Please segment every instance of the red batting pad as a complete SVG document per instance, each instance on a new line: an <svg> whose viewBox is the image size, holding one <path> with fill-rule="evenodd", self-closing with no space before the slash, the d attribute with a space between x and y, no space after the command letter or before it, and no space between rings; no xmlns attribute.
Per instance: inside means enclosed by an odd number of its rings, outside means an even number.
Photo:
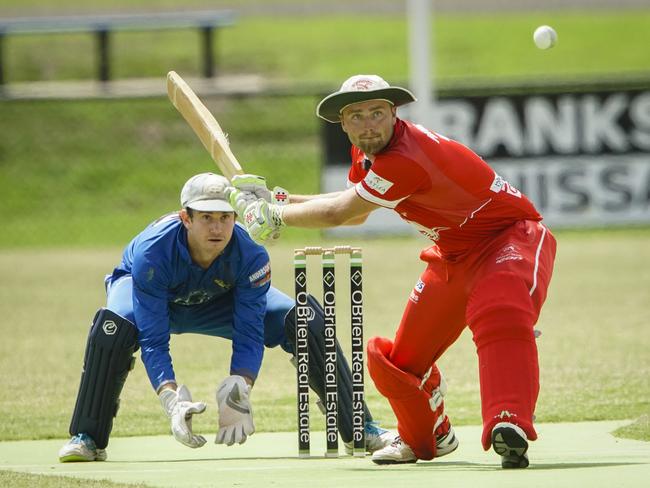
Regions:
<svg viewBox="0 0 650 488"><path fill-rule="evenodd" d="M367 347L369 373L379 392L388 399L398 420L398 432L406 444L411 447L418 459L429 460L435 458L435 438L433 429L437 419L444 409L444 404L439 407L435 413L431 409L429 402L430 394L420 389L421 379L399 369L388 360L393 344L391 340L379 337L374 337L369 340ZM440 382L440 374L434 366L435 371L429 378L428 384L433 381L432 376L437 377ZM428 385L430 390L432 385Z"/></svg>

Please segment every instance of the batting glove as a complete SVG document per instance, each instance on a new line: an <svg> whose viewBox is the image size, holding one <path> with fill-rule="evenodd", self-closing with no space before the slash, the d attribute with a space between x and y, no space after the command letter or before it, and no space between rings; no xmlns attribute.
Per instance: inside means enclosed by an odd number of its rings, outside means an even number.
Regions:
<svg viewBox="0 0 650 488"><path fill-rule="evenodd" d="M162 389L158 395L162 406L171 422L171 430L174 437L177 441L191 448L198 448L203 446L206 442L205 437L192 433L192 415L204 413L207 405L203 402L192 402L191 394L185 385L180 385L176 391L169 389Z"/></svg>
<svg viewBox="0 0 650 488"><path fill-rule="evenodd" d="M247 384L243 376L233 375L228 377L218 386L216 395L219 411L219 429L214 443L231 446L235 443L241 444L245 442L248 436L252 435L255 431L252 408L249 398L251 390L251 386Z"/></svg>
<svg viewBox="0 0 650 488"><path fill-rule="evenodd" d="M244 208L260 198L270 203L281 205L288 203L289 195L285 189L277 186L271 192L267 187L265 177L256 175L246 174L244 175L234 175L231 181L232 186L243 193L239 198L243 199L246 203Z"/></svg>
<svg viewBox="0 0 650 488"><path fill-rule="evenodd" d="M270 238L275 240L279 237L281 228L285 226L282 216L283 211L283 207L276 205L270 204L264 200L260 199L247 207L241 215L242 220L246 227L250 236L257 242L261 244L265 242Z"/></svg>

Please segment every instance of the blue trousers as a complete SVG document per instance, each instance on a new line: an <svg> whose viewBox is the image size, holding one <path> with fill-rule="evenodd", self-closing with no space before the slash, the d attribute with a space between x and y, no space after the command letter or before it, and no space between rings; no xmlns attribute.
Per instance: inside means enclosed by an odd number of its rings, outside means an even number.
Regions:
<svg viewBox="0 0 650 488"><path fill-rule="evenodd" d="M230 296L226 298L195 306L180 306L170 303L170 330L171 334L193 333L221 337L227 339L232 339L232 328L233 308ZM265 346L270 348L280 345L284 351L291 353L294 348L287 340L284 328L284 320L287 313L294 305L294 300L274 287L270 287L267 296L267 307L264 322L264 337ZM125 275L111 283L107 283L107 301L106 308L130 321L135 324L134 310L132 295L133 284L131 275Z"/></svg>

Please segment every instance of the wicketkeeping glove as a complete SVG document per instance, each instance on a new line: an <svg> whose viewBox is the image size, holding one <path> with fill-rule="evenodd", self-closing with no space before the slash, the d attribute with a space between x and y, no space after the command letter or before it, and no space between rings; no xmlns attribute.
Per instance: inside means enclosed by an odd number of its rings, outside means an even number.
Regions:
<svg viewBox="0 0 650 488"><path fill-rule="evenodd" d="M219 411L219 429L214 443L231 446L235 443L241 444L245 442L248 436L252 435L255 431L252 408L249 399L251 388L242 376L234 375L228 377L218 386L216 394Z"/></svg>
<svg viewBox="0 0 650 488"><path fill-rule="evenodd" d="M184 385L180 385L176 391L169 389L162 389L158 395L162 406L171 422L171 430L174 437L177 441L191 448L197 448L203 446L206 442L205 437L192 433L192 415L203 413L207 405L203 402L193 402L189 390Z"/></svg>

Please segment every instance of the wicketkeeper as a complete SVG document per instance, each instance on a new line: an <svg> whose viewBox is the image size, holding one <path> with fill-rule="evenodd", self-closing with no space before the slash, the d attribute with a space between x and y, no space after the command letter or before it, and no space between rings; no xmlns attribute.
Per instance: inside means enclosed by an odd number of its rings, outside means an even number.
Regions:
<svg viewBox="0 0 650 488"><path fill-rule="evenodd" d="M251 239L243 227L235 223L236 215L228 199L229 185L225 177L204 172L189 179L181 191L181 210L160 218L135 237L125 249L120 263L106 279L107 303L95 316L88 336L79 390L69 432L72 437L59 451L59 461L103 461L123 385L134 363L134 353L139 348L148 377L170 422L172 434L177 441L191 448L203 447L207 440L192 430L192 416L206 411L206 403L193 400L188 388L177 382L169 350L170 334L194 333L225 338L232 341L230 375L217 386L218 428L215 443L229 445L244 443L255 430L251 400L251 391L261 366L264 348L279 346L293 355L295 336L294 301L271 285L271 268L266 250ZM310 297L313 319L309 321L311 386L320 398L325 398L323 366L324 349L322 309L317 301ZM351 399L351 372L339 347L339 428L347 449L352 440ZM371 452L391 444L395 435L378 427L366 409L366 446Z"/></svg>
<svg viewBox="0 0 650 488"><path fill-rule="evenodd" d="M456 449L458 443L444 408L445 383L435 363L469 324L478 353L483 423L482 445L501 454L503 468L523 468L528 466L528 441L538 438L532 421L539 389L538 357L533 328L545 299L553 268L556 243L533 204L470 149L420 125L397 118L397 107L416 100L408 90L390 85L377 75L357 75L346 80L338 91L321 100L316 114L331 123L340 123L352 144L348 190L319 196L289 196L289 204L281 207L262 199L244 206L243 192L234 192L231 201L242 215L251 235L260 241L277 236L284 225L302 227L326 227L363 222L375 208L390 208L433 242L420 256L427 265L411 292L394 340L376 337L367 342L369 372L378 390L388 399L397 418L400 438L371 456L376 464L408 463L440 457Z"/></svg>

